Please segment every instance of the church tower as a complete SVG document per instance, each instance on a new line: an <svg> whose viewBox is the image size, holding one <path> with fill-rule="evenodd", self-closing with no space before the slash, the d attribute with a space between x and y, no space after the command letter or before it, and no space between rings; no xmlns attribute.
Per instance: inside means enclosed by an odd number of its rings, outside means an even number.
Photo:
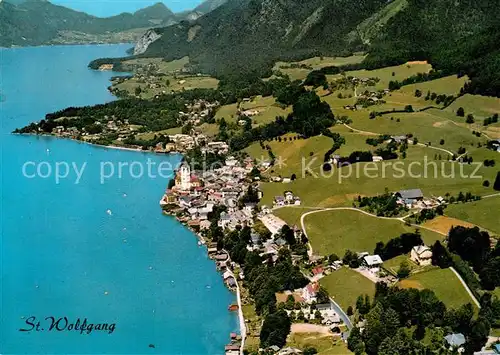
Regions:
<svg viewBox="0 0 500 355"><path fill-rule="evenodd" d="M188 164L182 164L179 171L180 175L180 188L185 191L190 190L191 186L191 173L190 168Z"/></svg>

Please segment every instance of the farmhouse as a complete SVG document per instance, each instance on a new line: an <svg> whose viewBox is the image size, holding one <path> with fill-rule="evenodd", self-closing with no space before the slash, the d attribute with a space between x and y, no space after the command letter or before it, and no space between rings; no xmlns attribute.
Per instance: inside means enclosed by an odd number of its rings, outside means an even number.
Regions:
<svg viewBox="0 0 500 355"><path fill-rule="evenodd" d="M307 285L307 286L303 288L302 293L302 297L306 303L311 303L316 301L317 299L317 294L320 288L320 287L319 283L311 283Z"/></svg>
<svg viewBox="0 0 500 355"><path fill-rule="evenodd" d="M500 139L496 139L488 142L488 147L491 147L491 149L496 151L499 152L500 152Z"/></svg>
<svg viewBox="0 0 500 355"><path fill-rule="evenodd" d="M405 142L407 138L406 136L402 135L400 136L391 136L391 140L399 144Z"/></svg>
<svg viewBox="0 0 500 355"><path fill-rule="evenodd" d="M410 255L411 260L418 264L423 266L430 265L432 261L432 252L430 248L424 245L419 245L421 246L416 246L412 248L411 253L411 257Z"/></svg>
<svg viewBox="0 0 500 355"><path fill-rule="evenodd" d="M411 189L409 190L402 190L396 193L395 195L399 200L397 201L401 204L404 204L409 207L411 207L419 201L423 200L423 194L421 190L419 189Z"/></svg>
<svg viewBox="0 0 500 355"><path fill-rule="evenodd" d="M383 262L380 256L378 255L368 255L363 257L363 261L365 266L371 269L376 269L380 267L380 264L381 266Z"/></svg>
<svg viewBox="0 0 500 355"><path fill-rule="evenodd" d="M447 341L446 342L451 346L449 347L459 347L465 343L465 337L463 334L459 333L454 333L456 334L449 334L443 338Z"/></svg>

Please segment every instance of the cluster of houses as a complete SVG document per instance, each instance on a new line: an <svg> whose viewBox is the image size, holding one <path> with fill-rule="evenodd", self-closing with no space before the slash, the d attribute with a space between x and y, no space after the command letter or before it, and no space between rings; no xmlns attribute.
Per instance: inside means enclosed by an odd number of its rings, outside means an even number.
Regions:
<svg viewBox="0 0 500 355"><path fill-rule="evenodd" d="M292 291L287 291L276 293L277 302L286 302L289 297L293 297L295 304L301 304L300 309L286 310L288 316L293 314L295 319L300 319L300 314L307 320L314 321L319 315L319 322L324 325L333 327L340 325L342 321L339 315L332 307L330 303L322 304L317 304L318 300L318 293L320 289L320 286L318 282L312 282L306 286L306 287ZM315 305L314 309L310 308L313 304Z"/></svg>
<svg viewBox="0 0 500 355"><path fill-rule="evenodd" d="M198 230L208 229L211 225L207 218L216 205L226 207L226 212L221 213L218 224L221 228L233 230L238 226L253 226L253 214L256 207L256 203L245 203L243 207L239 206L238 201L248 189L250 185L246 178L247 174L252 170L253 164L249 160L245 161L243 167L234 157L228 157L223 166L210 171L195 173L187 164L183 164L176 173L174 186L167 190L159 204L164 208L181 215L181 221L185 222L191 227Z"/></svg>
<svg viewBox="0 0 500 355"><path fill-rule="evenodd" d="M413 247L410 253L410 260L416 264L420 266L427 266L432 264L432 253L431 248L425 245L419 245ZM382 258L378 255L371 255L367 252L358 253L358 257L362 259L361 268L369 271L374 274L378 273L383 264Z"/></svg>
<svg viewBox="0 0 500 355"><path fill-rule="evenodd" d="M169 143L163 145L163 143L159 143L156 148L156 151L160 151L163 150L168 153L169 152L185 152L190 150L194 148L196 143L196 139L192 136L187 134L176 134L174 135L169 135ZM205 137L200 137L199 140L203 139Z"/></svg>
<svg viewBox="0 0 500 355"><path fill-rule="evenodd" d="M285 191L283 196L275 196L273 202L274 207L278 207L290 205L301 205L301 201L300 197L296 196L292 191Z"/></svg>
<svg viewBox="0 0 500 355"><path fill-rule="evenodd" d="M87 132L84 126L81 130L76 127L70 127L58 126L52 129L51 134L62 137L77 139L80 137L86 137L86 139L97 139L104 135L111 134L117 134L118 136L117 140L121 141L127 138L133 132L137 131L137 127L130 125L128 119L120 120L113 117L104 116L104 119L108 121L104 123L97 120L94 124L99 127L99 133Z"/></svg>
<svg viewBox="0 0 500 355"><path fill-rule="evenodd" d="M179 112L179 119L183 124L190 123L196 126L202 123L203 120L209 117L211 113L215 112L220 105L219 101L211 102L205 100L199 99L191 103L186 105L186 112L183 111Z"/></svg>
<svg viewBox="0 0 500 355"><path fill-rule="evenodd" d="M437 207L445 202L444 198L440 196L436 198L425 198L421 189L410 189L406 190L401 190L395 193L395 195L397 198L397 203L411 209L412 208L428 209Z"/></svg>

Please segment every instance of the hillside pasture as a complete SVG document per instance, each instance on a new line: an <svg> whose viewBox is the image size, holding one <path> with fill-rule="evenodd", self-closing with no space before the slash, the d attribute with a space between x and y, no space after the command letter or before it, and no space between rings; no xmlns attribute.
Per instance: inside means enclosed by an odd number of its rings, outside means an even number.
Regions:
<svg viewBox="0 0 500 355"><path fill-rule="evenodd" d="M428 91L429 92L438 94L453 95L457 96L460 92L460 90L469 79L466 75L459 78L456 74L449 76L433 80L409 85L403 86L399 91L407 94L414 95L416 90L420 90L423 94L422 97L426 96Z"/></svg>
<svg viewBox="0 0 500 355"><path fill-rule="evenodd" d="M439 152L427 147L416 146L410 145L407 154L407 158L376 163L360 163L333 169L318 175L314 169L310 175L297 173L297 180L285 185L281 183L264 182L260 185L264 195L261 204L272 205L273 196L282 194L284 189L290 190L301 198L303 207L333 207L350 205L358 195L371 196L384 193L386 188L390 191L397 191L404 189L421 188L426 196L443 196L447 193L457 196L460 191L483 195L494 193L491 187L486 189L482 184L483 180L494 181L497 169L481 166L477 172L474 165L462 164L445 160L447 153L441 152L444 160L434 160L434 156ZM304 173L308 170L304 169Z"/></svg>
<svg viewBox="0 0 500 355"><path fill-rule="evenodd" d="M284 74L289 76L291 80L304 80L311 71L330 66L341 66L349 64L354 64L361 63L365 59L365 55L354 55L347 57L315 57L297 62L283 62L281 61L276 63L273 69L274 71L279 70ZM291 66L297 66L292 69ZM300 68L301 65L306 67Z"/></svg>
<svg viewBox="0 0 500 355"><path fill-rule="evenodd" d="M366 69L345 72L346 76L351 76L359 78L378 78L381 80L373 87L376 89L387 89L390 81L401 81L419 73L428 73L432 68L432 66L426 62L410 62L397 66L388 67L372 70L364 70ZM329 80L338 78L339 74L334 76L327 76Z"/></svg>
<svg viewBox="0 0 500 355"><path fill-rule="evenodd" d="M457 277L450 269L441 269L437 268L428 271L415 274L406 279L402 280L397 285L402 288L415 288L420 290L427 289L432 290L441 301L444 302L447 307L456 309L465 304L470 303L477 309L475 305L466 290Z"/></svg>
<svg viewBox="0 0 500 355"><path fill-rule="evenodd" d="M445 211L445 214L451 217L477 225L490 231L500 236L500 225L497 211L500 211L500 196L495 197L486 198L479 201L462 204L453 204L448 206Z"/></svg>
<svg viewBox="0 0 500 355"><path fill-rule="evenodd" d="M375 294L375 285L372 281L355 271L346 267L343 267L338 270L333 272L320 280L320 284L326 289L335 302L339 304L344 311L350 306L355 307L356 300L358 296L368 294L372 300Z"/></svg>
<svg viewBox="0 0 500 355"><path fill-rule="evenodd" d="M402 135L411 134L416 137L420 143L430 143L434 147L447 149L456 152L460 146L467 148L476 146L480 142L486 143L485 138L479 138L473 135L471 131L466 127L456 124L452 121L444 117L442 111L438 109L430 109L422 112L389 114L371 119L367 116L354 119L350 126L356 129L372 132L379 134ZM444 140L444 145L440 144L441 140ZM441 156L446 156L446 153L442 152Z"/></svg>
<svg viewBox="0 0 500 355"><path fill-rule="evenodd" d="M306 216L304 219L305 228L314 252L321 255L325 255L336 254L342 257L347 250L358 252L373 252L377 242L382 242L386 243L390 240L404 233L414 232L416 228L407 226L401 221L393 219L383 219L367 215L358 211L348 210L333 210L331 211L320 211ZM425 243L431 245L437 240L441 240L443 236L426 230L420 230Z"/></svg>
<svg viewBox="0 0 500 355"><path fill-rule="evenodd" d="M221 106L217 111L215 117L217 119L223 118L229 122L237 123L238 119L238 110L243 111L249 110L258 111L258 114L251 116L253 126L256 126L266 124L275 120L277 116L281 116L286 117L292 111L291 107L282 108L276 101L274 97L270 96L265 97L257 96L250 101Z"/></svg>
<svg viewBox="0 0 500 355"><path fill-rule="evenodd" d="M460 97L449 106L446 110L451 113L455 115L459 107L464 107L465 115L469 114L473 114L477 118L483 119L491 116L495 113L500 114L500 98L482 96L480 95L475 95L467 94Z"/></svg>
<svg viewBox="0 0 500 355"><path fill-rule="evenodd" d="M307 164L312 161L311 168L316 170L322 165L325 152L329 150L333 144L331 138L324 136L318 136L305 139L295 139L296 135L290 134L280 137L281 141L274 140L264 142L265 146L269 145L276 158L276 164L271 169L270 175L280 175L284 177L288 177L295 173L298 177L301 173L303 160ZM244 150L253 158L259 161L264 160L269 160L269 154L267 150L261 148L260 143L254 143Z"/></svg>

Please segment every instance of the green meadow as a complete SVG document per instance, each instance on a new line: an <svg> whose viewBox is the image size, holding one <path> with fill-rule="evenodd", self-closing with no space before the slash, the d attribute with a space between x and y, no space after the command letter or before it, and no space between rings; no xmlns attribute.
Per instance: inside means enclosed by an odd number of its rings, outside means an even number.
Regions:
<svg viewBox="0 0 500 355"><path fill-rule="evenodd" d="M366 215L360 212L351 210L334 210L330 211L322 211L307 215L304 219L305 228L311 244L314 251L321 255L325 255L336 254L342 257L347 250L358 252L373 252L377 242L382 242L387 243L389 240L399 236L404 233L410 233L415 231L415 227L409 227L399 220L387 219L383 219ZM442 240L443 236L439 234L425 230L420 230L424 242L428 245L432 245L437 240Z"/></svg>
<svg viewBox="0 0 500 355"><path fill-rule="evenodd" d="M320 280L320 284L325 288L335 301L345 310L350 306L355 307L357 296L366 294L369 295L372 301L375 294L375 285L372 281L355 271L346 267L343 267L338 270L333 272Z"/></svg>
<svg viewBox="0 0 500 355"><path fill-rule="evenodd" d="M477 309L476 305L475 305L464 287L460 282L457 276L449 269L441 269L437 268L428 271L415 274L399 282L397 286L404 288L429 289L433 291L440 300L449 308L454 308L456 309L465 304L470 303Z"/></svg>
<svg viewBox="0 0 500 355"><path fill-rule="evenodd" d="M500 196L497 196L480 200L480 201L462 204L453 204L448 206L445 211L445 215L469 222L482 227L500 236L500 226L498 214L500 210Z"/></svg>

